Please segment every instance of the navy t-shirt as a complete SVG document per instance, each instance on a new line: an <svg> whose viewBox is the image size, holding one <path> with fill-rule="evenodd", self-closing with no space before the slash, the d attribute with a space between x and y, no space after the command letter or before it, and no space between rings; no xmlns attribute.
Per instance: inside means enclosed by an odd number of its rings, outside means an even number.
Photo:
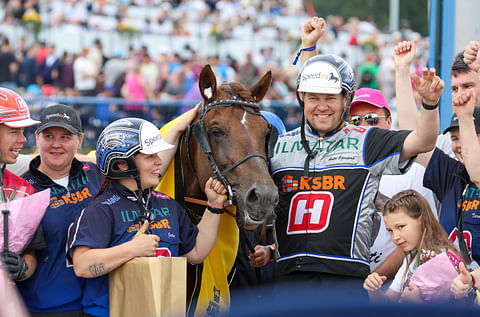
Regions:
<svg viewBox="0 0 480 317"><path fill-rule="evenodd" d="M93 249L107 248L119 245L131 240L142 226L138 216L138 203L134 193L117 182L113 182L108 185L107 189L88 206L76 220L69 251L69 256L73 256L73 251L76 246L87 246ZM144 191L144 201L148 201L146 206L154 215L154 220L150 225L151 233L161 237L157 250L157 256L175 257L186 254L195 246L198 229L190 220L183 208L174 200L168 196L152 190L149 200L147 191ZM89 314L97 316L108 316L109 307L108 286L108 274L100 277L87 279L83 299L84 311Z"/></svg>
<svg viewBox="0 0 480 317"><path fill-rule="evenodd" d="M438 148L436 148L433 153L424 174L424 186L432 190L440 201L441 205L439 221L449 237L451 241L455 242L458 237L458 221L462 212L463 226L463 235L470 258L480 264L480 191L471 180L464 165L458 161L450 157Z"/></svg>

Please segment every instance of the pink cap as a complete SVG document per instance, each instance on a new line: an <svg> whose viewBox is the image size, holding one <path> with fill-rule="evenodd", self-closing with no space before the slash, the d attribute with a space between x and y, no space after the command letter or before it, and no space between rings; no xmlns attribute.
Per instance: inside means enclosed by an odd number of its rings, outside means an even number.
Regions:
<svg viewBox="0 0 480 317"><path fill-rule="evenodd" d="M363 103L367 103L380 108L386 108L390 114L391 112L389 106L385 98L380 90L368 88L362 88L357 90L356 89L353 100L351 104L352 109L356 104Z"/></svg>

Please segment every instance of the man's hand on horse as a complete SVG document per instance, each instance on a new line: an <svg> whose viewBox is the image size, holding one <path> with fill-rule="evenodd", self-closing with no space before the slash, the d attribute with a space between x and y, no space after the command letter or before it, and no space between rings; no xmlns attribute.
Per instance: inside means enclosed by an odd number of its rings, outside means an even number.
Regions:
<svg viewBox="0 0 480 317"><path fill-rule="evenodd" d="M325 33L326 27L326 23L324 19L318 17L314 17L309 20L303 24L301 31L302 47L305 48L315 46L318 41Z"/></svg>
<svg viewBox="0 0 480 317"><path fill-rule="evenodd" d="M270 247L268 246L257 245L256 247L255 245L255 251L254 253L250 252L249 258L249 262L252 267L259 268L264 266L270 262L271 259L272 261L271 254L272 252Z"/></svg>
<svg viewBox="0 0 480 317"><path fill-rule="evenodd" d="M224 204L227 199L227 194L226 196L227 191L223 185L218 179L214 179L210 177L205 186L205 191L208 201L209 205L213 207L218 209L223 208Z"/></svg>

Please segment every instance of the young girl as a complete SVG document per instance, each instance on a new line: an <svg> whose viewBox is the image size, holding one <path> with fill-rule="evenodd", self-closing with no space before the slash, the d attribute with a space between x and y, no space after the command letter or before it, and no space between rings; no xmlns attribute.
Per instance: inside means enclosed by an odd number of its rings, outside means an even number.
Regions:
<svg viewBox="0 0 480 317"><path fill-rule="evenodd" d="M198 226L193 225L184 210L172 199L154 190L159 181L162 160L158 153L173 147L164 141L159 131L153 124L141 119L128 118L118 120L107 126L98 139L96 153L98 166L107 179L96 198L81 214L75 223L69 252L73 257L74 272L80 277L87 278L83 297L84 313L96 316L108 316L109 312L108 273L135 257L142 256L185 256L190 263L201 263L214 246L227 192L219 181L210 179L205 186L205 190L209 204Z"/></svg>
<svg viewBox="0 0 480 317"><path fill-rule="evenodd" d="M385 297L394 302L401 300L403 302L409 301L416 302L423 301L419 289L413 284L409 283L411 277L418 264L418 260L417 253L421 250L422 257L421 261L425 261L424 256L427 255L427 261L435 255L446 251L450 260L454 266L458 265L460 259L459 254L434 216L425 198L420 194L414 190L406 190L398 193L388 200L384 208L384 220L387 231L389 232L392 240L398 247L402 248L406 255L402 266L397 273L390 287L385 294L381 293L380 289L386 277L374 272L367 277L364 282L364 287L369 293L371 299Z"/></svg>

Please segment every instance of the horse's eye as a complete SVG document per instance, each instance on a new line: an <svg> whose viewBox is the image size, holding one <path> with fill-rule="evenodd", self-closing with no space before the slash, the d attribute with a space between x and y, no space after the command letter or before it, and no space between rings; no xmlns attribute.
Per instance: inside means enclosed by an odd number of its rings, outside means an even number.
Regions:
<svg viewBox="0 0 480 317"><path fill-rule="evenodd" d="M224 136L226 134L219 128L215 127L211 129L210 132L211 134L212 132L213 136L218 137Z"/></svg>

